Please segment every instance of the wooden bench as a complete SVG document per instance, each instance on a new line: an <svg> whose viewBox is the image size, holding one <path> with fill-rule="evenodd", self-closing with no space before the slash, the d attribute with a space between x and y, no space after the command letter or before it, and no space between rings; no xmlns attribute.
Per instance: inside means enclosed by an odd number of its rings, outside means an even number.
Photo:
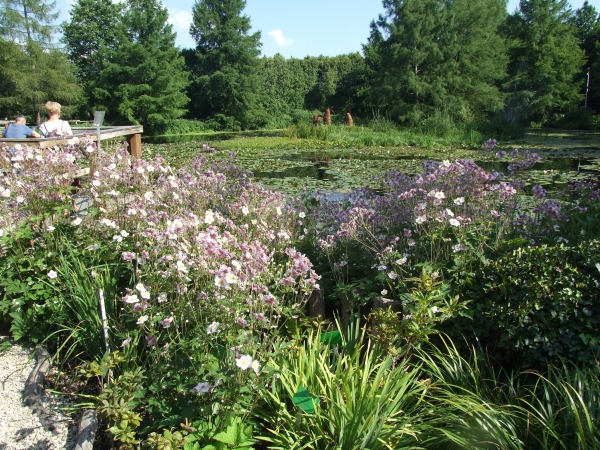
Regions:
<svg viewBox="0 0 600 450"><path fill-rule="evenodd" d="M4 142L11 146L18 144L41 148L47 148L52 146L65 144L74 137L83 138L87 136L94 141L98 140L96 127L76 127L72 129L73 135L62 136L60 137L38 138L15 139L9 138L0 138L0 142ZM132 157L141 158L142 154L141 139L141 135L143 131L143 126L139 125L132 125L128 126L104 126L100 127L100 140L110 139L123 136L128 144L128 149Z"/></svg>

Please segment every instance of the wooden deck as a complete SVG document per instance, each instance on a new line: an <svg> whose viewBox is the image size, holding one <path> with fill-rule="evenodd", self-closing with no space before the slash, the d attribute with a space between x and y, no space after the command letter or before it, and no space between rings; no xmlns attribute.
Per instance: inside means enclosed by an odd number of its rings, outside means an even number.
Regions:
<svg viewBox="0 0 600 450"><path fill-rule="evenodd" d="M13 139L0 137L0 143L5 142L9 145L21 144L34 147L45 148L65 144L74 137L84 138L87 134L93 141L97 141L97 127L76 127L72 129L74 135L69 135L58 137L40 138ZM141 139L141 135L143 131L143 126L139 125L133 125L129 126L104 126L100 127L100 141L123 136L128 144L128 149L132 156L139 158L142 156Z"/></svg>

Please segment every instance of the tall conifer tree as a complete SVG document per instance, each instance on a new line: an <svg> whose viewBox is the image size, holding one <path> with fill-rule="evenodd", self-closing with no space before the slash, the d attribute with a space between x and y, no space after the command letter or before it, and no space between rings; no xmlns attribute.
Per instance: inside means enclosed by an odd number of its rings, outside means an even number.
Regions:
<svg viewBox="0 0 600 450"><path fill-rule="evenodd" d="M196 53L197 63L193 65L196 69L193 75L193 83L189 90L192 101L191 114L198 118L205 118L219 114L233 118L243 128L252 128L262 125L267 118L260 101L261 89L261 80L258 74L261 32L250 33L251 26L249 17L242 14L246 4L245 0L199 0L193 6L193 21L189 31L196 42Z"/></svg>
<svg viewBox="0 0 600 450"><path fill-rule="evenodd" d="M184 92L188 82L188 74L184 69L184 60L175 44L175 34L168 22L168 11L156 0L132 0L127 3L116 34L116 42L113 49L107 49L102 68L91 84L91 90L96 108L107 110L107 120L120 124L143 124L158 132L165 127L168 120L179 118L186 112L184 108L189 100Z"/></svg>
<svg viewBox="0 0 600 450"><path fill-rule="evenodd" d="M390 111L392 115L409 123L416 123L425 115L435 110L448 108L451 114L466 118L497 109L502 106L502 96L494 82L504 76L507 59L503 42L498 32L498 28L506 13L504 0L384 0L385 14L371 25L371 37L364 49L368 64L376 66L376 74L372 89L372 97L380 107Z"/></svg>
<svg viewBox="0 0 600 450"><path fill-rule="evenodd" d="M581 83L576 78L581 72L584 61L584 53L580 48L574 35L574 28L568 24L571 13L567 0L521 0L518 11L509 17L506 24L506 33L510 40L510 64L509 69L510 81L506 87L511 94L509 109L518 120L543 122L578 106L583 100L580 90Z"/></svg>

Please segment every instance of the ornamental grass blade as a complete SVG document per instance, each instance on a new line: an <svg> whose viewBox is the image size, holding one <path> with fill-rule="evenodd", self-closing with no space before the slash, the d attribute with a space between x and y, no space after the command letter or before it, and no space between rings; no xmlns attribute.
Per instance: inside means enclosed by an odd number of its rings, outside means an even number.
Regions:
<svg viewBox="0 0 600 450"><path fill-rule="evenodd" d="M310 414L314 414L315 410L315 405L320 404L320 399L316 396L308 391L304 386L300 386L295 394L292 399L293 403L297 405L300 408L306 413Z"/></svg>

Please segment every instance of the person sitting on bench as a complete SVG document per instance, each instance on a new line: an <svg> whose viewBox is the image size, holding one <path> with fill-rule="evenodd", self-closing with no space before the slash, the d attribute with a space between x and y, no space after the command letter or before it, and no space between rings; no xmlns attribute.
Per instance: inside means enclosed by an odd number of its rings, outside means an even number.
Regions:
<svg viewBox="0 0 600 450"><path fill-rule="evenodd" d="M8 138L23 139L28 137L39 138L40 136L37 132L27 126L25 117L22 115L17 115L15 119L14 123L7 125L7 127L3 133L3 138Z"/></svg>
<svg viewBox="0 0 600 450"><path fill-rule="evenodd" d="M54 137L68 135L72 135L73 133L69 124L69 123L63 120L59 119L61 112L61 107L60 103L48 101L45 105L49 119L40 125L39 130L43 138L44 137Z"/></svg>

